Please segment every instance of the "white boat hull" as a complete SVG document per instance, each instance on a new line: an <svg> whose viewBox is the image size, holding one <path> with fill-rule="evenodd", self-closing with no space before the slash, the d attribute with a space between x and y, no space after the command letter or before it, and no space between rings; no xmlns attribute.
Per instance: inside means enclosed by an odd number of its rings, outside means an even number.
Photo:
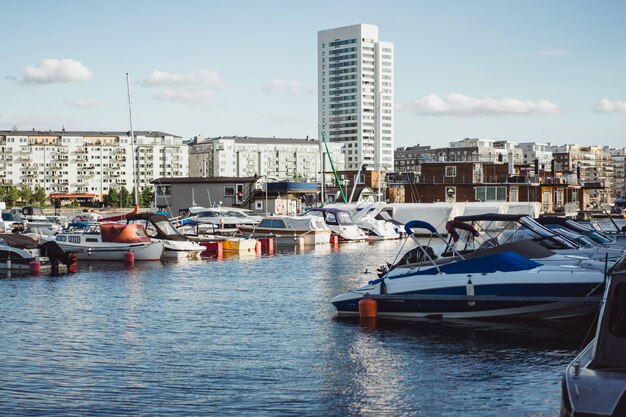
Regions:
<svg viewBox="0 0 626 417"><path fill-rule="evenodd" d="M65 251L74 252L78 260L105 261L123 261L125 253L130 252L134 253L134 261L159 261L162 255L164 246L162 242L138 243L129 244L117 243L100 243L90 246L67 243L68 242L57 242Z"/></svg>

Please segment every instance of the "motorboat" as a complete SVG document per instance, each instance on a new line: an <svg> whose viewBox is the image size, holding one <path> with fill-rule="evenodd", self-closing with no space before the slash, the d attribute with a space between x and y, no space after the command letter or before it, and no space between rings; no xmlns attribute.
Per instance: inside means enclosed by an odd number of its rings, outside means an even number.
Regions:
<svg viewBox="0 0 626 417"><path fill-rule="evenodd" d="M548 229L529 216L517 214L489 214L469 216L459 216L454 219L455 221L469 224L485 236L485 246L521 241L532 240L560 254L585 257L595 260L614 262L623 255L623 251L618 249L601 247L596 245L583 247L575 242Z"/></svg>
<svg viewBox="0 0 626 417"><path fill-rule="evenodd" d="M566 368L562 383L562 392L561 417L575 417L604 416L619 417L626 416L626 257L622 257L610 270L600 310L595 337Z"/></svg>
<svg viewBox="0 0 626 417"><path fill-rule="evenodd" d="M312 208L306 212L306 216L315 216L323 219L326 224L331 231L333 235L339 236L339 239L343 241L354 242L364 241L367 240L367 236L354 222L349 212L347 211L336 208Z"/></svg>
<svg viewBox="0 0 626 417"><path fill-rule="evenodd" d="M401 223L393 221L384 210L386 202L363 203L350 211L354 223L366 233L369 240L380 240L397 239L400 237L399 228L403 226Z"/></svg>
<svg viewBox="0 0 626 417"><path fill-rule="evenodd" d="M229 208L221 207L208 208L196 207L188 208L189 212L189 218L200 224L200 228L205 232L219 234L234 234L238 232L240 226L245 225L253 225L259 222L238 212L231 211Z"/></svg>
<svg viewBox="0 0 626 417"><path fill-rule="evenodd" d="M4 232L11 232L15 233L24 232L26 229L26 221L21 213L12 212L2 212L2 228Z"/></svg>
<svg viewBox="0 0 626 417"><path fill-rule="evenodd" d="M247 237L258 238L273 237L277 244L296 244L298 239L302 238L304 245L309 245L328 244L330 241L331 231L321 217L308 215L302 215L300 216L272 216L264 218L258 225L243 225L239 226L239 230Z"/></svg>
<svg viewBox="0 0 626 417"><path fill-rule="evenodd" d="M603 271L567 265L546 265L510 251L492 253L479 251L466 255L456 252L456 257L440 260L430 245L422 246L414 233L414 229L425 229L446 244L445 240L432 225L421 221L411 221L405 225L405 230L417 247L408 250L396 264L382 267L378 279L371 280L361 287L336 296L332 301L339 315L358 315L359 302L365 298L372 298L377 304L378 318L407 319L431 318L444 319L481 319L498 318L551 319L577 317L591 314L598 309L599 297L593 295L602 289L604 275Z"/></svg>
<svg viewBox="0 0 626 417"><path fill-rule="evenodd" d="M240 217L248 219L256 223L259 223L264 217L253 210L236 207L229 207L228 210L232 213L236 213L238 218L239 217Z"/></svg>
<svg viewBox="0 0 626 417"><path fill-rule="evenodd" d="M187 237L180 233L172 224L165 215L149 212L143 213L131 214L126 217L126 224L137 224L143 226L152 241L162 241L164 248L162 258L167 259L178 259L189 258L194 259L198 257L200 253L204 251L204 247L192 241Z"/></svg>
<svg viewBox="0 0 626 417"><path fill-rule="evenodd" d="M581 235L601 246L617 249L626 249L626 241L617 241L607 234L577 222L571 219L563 217L549 216L545 216L536 219L537 222L547 228L554 231L562 231L564 230Z"/></svg>
<svg viewBox="0 0 626 417"><path fill-rule="evenodd" d="M155 261L160 260L165 244L161 241L152 241L143 226L136 224L92 223L82 230L66 231L57 234L54 239L63 250L76 253L77 258L81 260L104 261L123 261L125 253L133 252L135 261Z"/></svg>
<svg viewBox="0 0 626 417"><path fill-rule="evenodd" d="M56 243L52 241L43 243L34 237L21 234L0 234L0 270L14 272L28 272L30 263L37 260L40 264L40 273L50 273L67 272L68 268L74 261L72 254L65 251Z"/></svg>
<svg viewBox="0 0 626 417"><path fill-rule="evenodd" d="M21 214L25 222L26 231L40 235L46 235L50 236L55 234L61 229L60 225L50 222L40 207L30 206L23 207L15 207L11 209L11 212Z"/></svg>

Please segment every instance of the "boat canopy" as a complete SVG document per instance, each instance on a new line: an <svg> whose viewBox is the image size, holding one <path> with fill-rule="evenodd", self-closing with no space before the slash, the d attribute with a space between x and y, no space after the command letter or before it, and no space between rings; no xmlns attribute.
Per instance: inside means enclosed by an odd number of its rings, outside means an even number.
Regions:
<svg viewBox="0 0 626 417"><path fill-rule="evenodd" d="M136 224L143 225L146 229L147 234L152 238L159 239L181 241L185 241L188 239L180 233L171 223L167 217L161 214L149 212L143 212L145 213L130 214L127 218L128 224Z"/></svg>
<svg viewBox="0 0 626 417"><path fill-rule="evenodd" d="M410 235L414 233L412 229L425 229L431 232L432 233L437 233L437 230L430 224L424 221L416 220L412 220L405 224L405 229L406 233Z"/></svg>
<svg viewBox="0 0 626 417"><path fill-rule="evenodd" d="M457 220L451 220L446 223L446 229L449 235L452 237L454 242L458 241L460 237L456 229L464 230L469 232L475 237L479 237L479 232L474 228L470 225Z"/></svg>
<svg viewBox="0 0 626 417"><path fill-rule="evenodd" d="M123 243L147 243L151 242L150 237L147 235L144 227L136 224L103 224L100 226L101 232L102 242Z"/></svg>

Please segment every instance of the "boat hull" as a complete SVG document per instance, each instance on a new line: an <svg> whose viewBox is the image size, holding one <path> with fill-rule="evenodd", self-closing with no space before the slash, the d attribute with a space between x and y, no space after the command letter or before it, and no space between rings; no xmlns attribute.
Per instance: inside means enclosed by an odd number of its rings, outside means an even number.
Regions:
<svg viewBox="0 0 626 417"><path fill-rule="evenodd" d="M159 242L128 244L106 243L96 244L89 247L82 245L74 245L70 243L62 242L58 242L61 247L67 252L71 252L75 253L78 260L105 261L123 261L126 253L130 252L134 253L134 261L156 261L160 260L163 252L163 243Z"/></svg>
<svg viewBox="0 0 626 417"><path fill-rule="evenodd" d="M380 290L380 283L337 296L332 300L340 315L358 315L358 303L367 293L377 300L378 317L397 319L421 319L425 318L448 319L483 319L494 318L545 319L561 319L588 315L597 310L599 304L587 296L602 283L602 274L598 272L557 272L522 271L491 276L472 276L471 292L468 287L468 274L443 274L430 277L414 277L386 280L387 289L381 297Z"/></svg>
<svg viewBox="0 0 626 417"><path fill-rule="evenodd" d="M298 242L295 240L302 237L304 241L304 245L310 246L322 244L327 244L330 242L331 230L307 230L285 229L262 228L256 227L248 227L246 226L239 229L246 237L257 238L262 238L273 237L276 244L283 245L289 244L294 245Z"/></svg>

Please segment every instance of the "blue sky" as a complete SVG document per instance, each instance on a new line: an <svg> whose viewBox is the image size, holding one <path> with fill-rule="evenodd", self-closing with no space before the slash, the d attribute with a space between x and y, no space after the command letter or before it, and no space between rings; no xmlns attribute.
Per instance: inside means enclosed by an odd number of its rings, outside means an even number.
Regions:
<svg viewBox="0 0 626 417"><path fill-rule="evenodd" d="M199 133L205 136L234 135L292 137L317 136L316 38L318 30L360 23L378 24L381 40L395 43L396 147L419 143L440 146L465 137L626 146L626 1L319 1L315 2L277 1L4 1L0 3L3 24L1 72L0 129L45 129L128 130L125 73L130 72L135 130L160 130L189 138Z"/></svg>

